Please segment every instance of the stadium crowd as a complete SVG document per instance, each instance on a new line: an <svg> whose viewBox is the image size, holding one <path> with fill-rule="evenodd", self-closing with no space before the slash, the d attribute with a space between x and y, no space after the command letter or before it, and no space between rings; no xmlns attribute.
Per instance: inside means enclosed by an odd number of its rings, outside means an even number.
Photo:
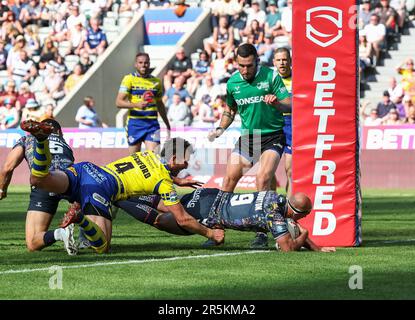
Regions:
<svg viewBox="0 0 415 320"><path fill-rule="evenodd" d="M272 66L273 51L280 47L291 47L292 16L292 0L212 0L208 1L192 0L183 1L93 0L14 0L1 2L0 14L0 129L16 128L20 121L29 119L40 120L53 116L53 110L59 101L69 93L81 80L86 72L103 52L111 41L108 37L115 26L128 23L135 11L158 7L172 7L178 10L187 6L198 6L211 10L212 35L202 41L197 52L190 53L181 48L177 49L176 56L163 78L164 93L163 100L166 106L168 119L173 126L189 126L215 128L218 124L224 109L227 80L237 68L234 50L240 43L247 42L256 46L262 64ZM375 72L388 50L395 47L403 31L413 18L415 2L411 0L361 0L359 19L359 70L362 89L369 74ZM361 119L364 125L415 123L415 70L412 57L408 57L396 70L396 77L390 80L390 87L385 89L382 100L367 116L362 105ZM240 120L237 114L234 125L238 126Z"/></svg>

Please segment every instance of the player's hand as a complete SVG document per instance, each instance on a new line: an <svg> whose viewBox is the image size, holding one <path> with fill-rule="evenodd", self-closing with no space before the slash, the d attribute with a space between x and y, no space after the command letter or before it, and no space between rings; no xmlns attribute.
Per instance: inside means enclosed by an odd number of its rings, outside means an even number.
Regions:
<svg viewBox="0 0 415 320"><path fill-rule="evenodd" d="M272 94L269 94L264 97L264 102L267 104L274 105L272 106L277 106L278 104L278 100L276 96Z"/></svg>
<svg viewBox="0 0 415 320"><path fill-rule="evenodd" d="M308 236L308 230L304 228L298 223L297 222L298 229L299 227L300 234L306 233Z"/></svg>
<svg viewBox="0 0 415 320"><path fill-rule="evenodd" d="M204 184L201 182L196 180L192 180L183 178L179 178L175 177L174 179L174 183L179 186L184 187L191 187L195 189L202 186Z"/></svg>
<svg viewBox="0 0 415 320"><path fill-rule="evenodd" d="M320 252L336 252L336 248L334 247L321 247L320 250Z"/></svg>
<svg viewBox="0 0 415 320"><path fill-rule="evenodd" d="M225 129L219 127L215 129L210 131L208 134L208 139L211 143L212 142L217 138L221 136L225 130Z"/></svg>
<svg viewBox="0 0 415 320"><path fill-rule="evenodd" d="M7 197L7 190L4 190L0 189L0 200L1 200Z"/></svg>
<svg viewBox="0 0 415 320"><path fill-rule="evenodd" d="M171 136L171 130L166 128L166 140L170 140Z"/></svg>
<svg viewBox="0 0 415 320"><path fill-rule="evenodd" d="M145 109L149 104L149 102L145 101L140 101L142 102L138 102L134 104L133 105L134 108Z"/></svg>
<svg viewBox="0 0 415 320"><path fill-rule="evenodd" d="M219 245L224 243L225 237L225 233L223 229L213 229L212 237L210 239L214 241L216 245Z"/></svg>

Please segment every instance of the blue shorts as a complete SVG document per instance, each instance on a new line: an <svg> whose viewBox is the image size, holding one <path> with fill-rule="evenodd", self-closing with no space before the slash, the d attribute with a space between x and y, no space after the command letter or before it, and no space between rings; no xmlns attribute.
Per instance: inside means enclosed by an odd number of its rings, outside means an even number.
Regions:
<svg viewBox="0 0 415 320"><path fill-rule="evenodd" d="M128 145L131 146L135 145L144 141L148 141L153 142L160 143L160 127L157 121L154 125L144 126L138 125L134 119L129 119L127 125L127 135Z"/></svg>
<svg viewBox="0 0 415 320"><path fill-rule="evenodd" d="M83 211L87 204L91 204L104 218L112 220L111 213L111 202L118 191L118 187L116 179L101 168L89 162L80 162L64 170L69 180L69 186L65 196L69 198L69 202L79 202Z"/></svg>
<svg viewBox="0 0 415 320"><path fill-rule="evenodd" d="M291 154L292 154L292 121L291 114L289 115L284 116L284 125L283 130L285 135L286 143L284 149L284 153Z"/></svg>

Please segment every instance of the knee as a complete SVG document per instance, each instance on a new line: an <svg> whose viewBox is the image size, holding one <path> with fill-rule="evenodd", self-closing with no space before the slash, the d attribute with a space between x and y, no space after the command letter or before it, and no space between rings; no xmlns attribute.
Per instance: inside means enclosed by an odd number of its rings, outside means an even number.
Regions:
<svg viewBox="0 0 415 320"><path fill-rule="evenodd" d="M37 245L36 244L33 240L26 240L26 247L29 252L33 252L41 250L41 249L42 248Z"/></svg>

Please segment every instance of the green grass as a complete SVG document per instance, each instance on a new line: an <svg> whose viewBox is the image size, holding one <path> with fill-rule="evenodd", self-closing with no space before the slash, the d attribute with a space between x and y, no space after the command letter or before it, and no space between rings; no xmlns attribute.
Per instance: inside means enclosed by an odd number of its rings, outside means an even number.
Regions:
<svg viewBox="0 0 415 320"><path fill-rule="evenodd" d="M167 234L137 222L121 211L114 223L112 253L98 256L89 250L84 250L77 256L68 256L59 242L41 252L30 253L25 250L24 235L25 213L28 201L28 187L10 188L8 198L0 202L0 299L247 299L415 299L415 208L414 192L394 190L383 191L369 190L364 193L363 216L363 233L364 245L358 248L338 248L337 253L327 254L303 251L285 254L274 251L249 253L248 245L254 233L227 231L226 245L216 249L203 249L199 246L205 239L199 236L181 237ZM8 270L47 268L54 265L63 266L75 266L102 263L149 259L160 259L152 262L94 266L63 269L62 290L49 289L49 280L54 275L47 270L23 273L1 273ZM348 285L351 275L348 268L353 265L361 266L363 271L363 290L351 290ZM234 253L243 254L195 259L159 260L165 258ZM51 227L56 227L67 205L63 202Z"/></svg>

